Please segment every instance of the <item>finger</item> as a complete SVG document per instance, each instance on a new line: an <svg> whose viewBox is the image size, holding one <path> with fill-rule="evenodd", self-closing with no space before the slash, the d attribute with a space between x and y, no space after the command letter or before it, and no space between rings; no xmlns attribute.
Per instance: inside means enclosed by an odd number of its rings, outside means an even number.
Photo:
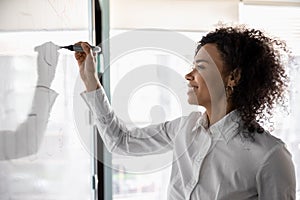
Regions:
<svg viewBox="0 0 300 200"><path fill-rule="evenodd" d="M81 46L83 49L84 53L88 54L86 55L91 55L92 57L91 49L89 44L85 42L84 42L80 44L82 45Z"/></svg>
<svg viewBox="0 0 300 200"><path fill-rule="evenodd" d="M79 65L80 65L84 62L86 58L86 54L85 53L81 53L77 52L79 53L75 53L75 57Z"/></svg>
<svg viewBox="0 0 300 200"><path fill-rule="evenodd" d="M84 59L86 58L86 54L81 52L77 52L79 53L75 53L75 57L81 58Z"/></svg>
<svg viewBox="0 0 300 200"><path fill-rule="evenodd" d="M83 52L75 52L75 54L74 54L76 59L78 60L80 58L84 55L86 54ZM80 45L84 42L80 41L78 42L77 42L73 45Z"/></svg>
<svg viewBox="0 0 300 200"><path fill-rule="evenodd" d="M80 44L84 42L81 41L77 42L73 45L82 45Z"/></svg>
<svg viewBox="0 0 300 200"><path fill-rule="evenodd" d="M84 59L86 56L87 55L83 52L75 52L74 54L76 59L79 58L83 57Z"/></svg>
<svg viewBox="0 0 300 200"><path fill-rule="evenodd" d="M84 62L87 56L88 55L84 52L75 52L75 54L74 54L79 66L80 68L83 62ZM75 45L81 45L86 42L78 41L80 42L75 43Z"/></svg>

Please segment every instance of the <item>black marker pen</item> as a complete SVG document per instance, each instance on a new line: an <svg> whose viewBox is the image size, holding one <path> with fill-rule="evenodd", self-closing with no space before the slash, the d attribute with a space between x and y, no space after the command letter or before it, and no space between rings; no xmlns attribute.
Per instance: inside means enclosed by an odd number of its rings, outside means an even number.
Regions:
<svg viewBox="0 0 300 200"><path fill-rule="evenodd" d="M84 52L81 46L79 45L71 45L67 46L60 46L60 48L64 48L69 50L72 51L80 52ZM97 46L90 46L90 48L91 48L93 52L97 53L101 51L101 48Z"/></svg>

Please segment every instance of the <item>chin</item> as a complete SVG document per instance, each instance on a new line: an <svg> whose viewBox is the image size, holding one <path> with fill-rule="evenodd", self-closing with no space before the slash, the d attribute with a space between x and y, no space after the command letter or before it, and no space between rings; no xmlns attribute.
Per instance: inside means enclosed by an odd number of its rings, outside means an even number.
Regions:
<svg viewBox="0 0 300 200"><path fill-rule="evenodd" d="M196 99L188 98L187 102L191 105L199 105L197 100Z"/></svg>

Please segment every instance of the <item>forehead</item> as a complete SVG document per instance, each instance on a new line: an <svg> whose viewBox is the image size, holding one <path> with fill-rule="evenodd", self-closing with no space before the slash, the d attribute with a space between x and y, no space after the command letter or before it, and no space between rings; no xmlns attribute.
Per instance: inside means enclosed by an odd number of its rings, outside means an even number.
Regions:
<svg viewBox="0 0 300 200"><path fill-rule="evenodd" d="M216 44L205 44L205 45L201 47L197 53L194 58L195 62L198 60L206 60L211 64L213 64L217 66L220 71L222 71L223 67L223 61L219 51L217 48Z"/></svg>

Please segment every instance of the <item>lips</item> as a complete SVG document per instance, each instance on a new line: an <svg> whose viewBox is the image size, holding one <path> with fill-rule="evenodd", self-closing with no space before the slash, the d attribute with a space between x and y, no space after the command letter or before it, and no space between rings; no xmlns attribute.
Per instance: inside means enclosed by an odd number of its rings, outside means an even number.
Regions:
<svg viewBox="0 0 300 200"><path fill-rule="evenodd" d="M195 85L188 84L188 88L192 88L197 89L199 87Z"/></svg>
<svg viewBox="0 0 300 200"><path fill-rule="evenodd" d="M198 90L198 86L193 85L189 84L188 85L188 93L194 93L197 88Z"/></svg>

